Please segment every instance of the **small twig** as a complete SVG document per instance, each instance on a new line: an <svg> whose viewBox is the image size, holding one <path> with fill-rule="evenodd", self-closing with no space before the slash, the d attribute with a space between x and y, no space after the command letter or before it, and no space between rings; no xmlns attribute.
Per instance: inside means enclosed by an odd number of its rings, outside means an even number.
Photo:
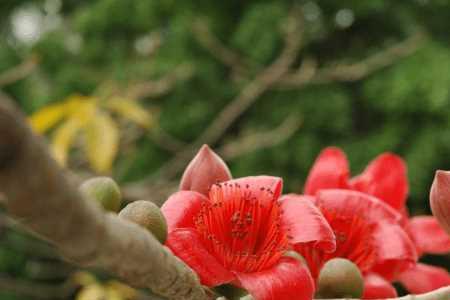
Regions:
<svg viewBox="0 0 450 300"><path fill-rule="evenodd" d="M160 127L156 127L149 132L149 136L153 142L164 149L174 153L178 152L182 149L188 145L185 142L178 139L165 131Z"/></svg>
<svg viewBox="0 0 450 300"><path fill-rule="evenodd" d="M11 84L26 77L32 73L38 64L38 60L36 56L31 56L31 57L27 59L18 65L0 74L0 87Z"/></svg>
<svg viewBox="0 0 450 300"><path fill-rule="evenodd" d="M174 177L184 167L186 163L201 144L215 144L234 122L238 118L268 90L286 73L291 65L297 57L298 52L301 46L302 27L299 21L301 15L297 9L293 9L284 27L284 34L285 48L276 60L259 74L242 90L240 94L225 107L214 120L211 124L196 140L182 151L175 155L173 159L163 166L159 171L159 176L170 179Z"/></svg>
<svg viewBox="0 0 450 300"><path fill-rule="evenodd" d="M272 147L286 140L294 134L300 127L302 123L301 117L300 119L297 112L290 116L280 125L276 128L268 131L245 135L232 141L232 142L224 144L218 151L221 157L226 160L230 160L247 153L261 149Z"/></svg>
<svg viewBox="0 0 450 300"><path fill-rule="evenodd" d="M348 82L360 80L377 71L393 64L400 59L408 56L415 52L420 46L425 38L425 34L419 31L402 41L388 48L374 54L358 62L349 64L337 64L317 69L314 64L305 73L305 69L287 74L279 81L278 88L297 88L306 84L320 84L334 82Z"/></svg>
<svg viewBox="0 0 450 300"><path fill-rule="evenodd" d="M254 151L274 146L286 140L294 134L300 128L302 121L296 113L289 117L276 128L268 131L244 135L231 142L225 144L216 151L226 160L231 160L237 157L248 153ZM123 196L126 201L132 201L144 199L154 202L158 205L162 205L165 200L173 193L177 190L178 182L174 181L161 181L155 183L149 184L134 183L123 186L122 191Z"/></svg>
<svg viewBox="0 0 450 300"><path fill-rule="evenodd" d="M233 50L229 48L218 39L209 29L209 27L204 20L200 19L193 23L192 29L194 36L201 45L210 52L211 55L213 56L225 65L231 68L232 72L236 75L240 77L246 77L248 72L248 67L250 64L246 62L244 58Z"/></svg>
<svg viewBox="0 0 450 300"><path fill-rule="evenodd" d="M148 81L138 83L131 85L125 93L126 98L131 99L141 99L149 97L156 97L166 93L173 88L174 85L181 80L184 80L192 76L193 72L193 67L189 64L182 64L174 69L174 70L166 74L158 80Z"/></svg>

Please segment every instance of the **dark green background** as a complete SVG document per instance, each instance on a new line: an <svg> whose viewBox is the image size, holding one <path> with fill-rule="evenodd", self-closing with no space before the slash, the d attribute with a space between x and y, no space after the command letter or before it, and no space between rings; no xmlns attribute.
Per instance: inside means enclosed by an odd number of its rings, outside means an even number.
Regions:
<svg viewBox="0 0 450 300"><path fill-rule="evenodd" d="M299 57L315 56L321 67L335 61L354 62L377 52L404 39L418 30L424 31L427 37L421 48L412 56L399 60L393 65L356 82L314 85L288 91L270 91L262 96L230 129L217 146L245 131L272 129L293 112L304 120L303 126L291 138L272 148L250 153L228 162L235 177L265 173L282 176L285 180L285 191L299 191L314 159L322 148L329 145L338 145L347 152L354 175L360 172L369 161L383 151L392 151L404 157L409 167L410 195L408 204L413 214L428 213L428 191L436 169L450 169L450 0L434 0L390 1L386 0L354 1L256 1L94 0L43 1L1 0L0 5L0 72L16 65L33 53L41 59L38 69L25 79L4 87L4 91L17 100L28 114L48 104L57 102L74 93L91 94L101 82L111 80L124 87L129 80L158 78L181 63L191 63L195 74L187 81L180 81L169 94L142 102L150 108L160 108L159 126L179 139L188 142L194 140L219 112L241 89L245 82L233 82L230 78L230 68L222 64L198 43L191 31L193 21L203 18L213 33L229 47L247 58L250 74L255 74L274 59L283 47L278 25L285 19L294 2L306 12L305 43ZM116 163L116 177L121 183L133 181L153 172L173 155L144 136L137 141L137 150L131 155L120 157ZM42 33L35 43L27 44L17 40L12 32L11 17L22 10L37 12L44 18L60 18L59 26ZM137 39L154 30L161 31L163 44L151 62L135 51L134 44ZM21 268L26 258L7 247L0 248L0 270L16 276L26 276ZM343 8L353 13L354 21L350 26L339 26L335 17ZM74 40L82 41L77 51L69 47Z"/></svg>

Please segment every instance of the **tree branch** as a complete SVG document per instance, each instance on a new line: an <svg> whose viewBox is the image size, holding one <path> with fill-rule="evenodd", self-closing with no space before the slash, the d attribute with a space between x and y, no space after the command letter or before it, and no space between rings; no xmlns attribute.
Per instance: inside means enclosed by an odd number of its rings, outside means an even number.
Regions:
<svg viewBox="0 0 450 300"><path fill-rule="evenodd" d="M379 70L391 65L400 59L408 56L415 52L420 46L425 37L423 32L419 31L406 39L388 48L374 54L358 62L349 64L337 64L317 70L315 61L311 60L307 68L303 64L298 71L285 74L276 87L285 89L292 88L297 88L307 84L321 84L333 82L346 82L359 80Z"/></svg>
<svg viewBox="0 0 450 300"><path fill-rule="evenodd" d="M137 225L118 218L117 215L104 213L98 206L82 197L78 191L65 177L63 172L53 160L40 140L33 135L24 118L6 99L0 97L0 190L8 197L7 210L25 227L55 245L64 257L81 266L99 266L111 272L133 286L147 288L170 299L209 299L194 273L164 247L147 231Z"/></svg>
<svg viewBox="0 0 450 300"><path fill-rule="evenodd" d="M186 79L192 76L193 72L193 67L189 64L183 64L178 66L173 70L157 80L140 82L130 86L126 92L126 97L130 99L142 99L148 97L154 97L159 96L168 92L178 81Z"/></svg>
<svg viewBox="0 0 450 300"><path fill-rule="evenodd" d="M35 69L38 64L38 59L34 56L32 56L24 61L18 65L0 74L0 87L11 84L15 82L28 76Z"/></svg>
<svg viewBox="0 0 450 300"><path fill-rule="evenodd" d="M240 55L222 43L209 29L209 27L204 20L198 20L193 24L192 29L193 33L199 44L209 51L209 53L225 65L231 68L232 72L236 76L240 78L248 76L248 69L249 63L244 60Z"/></svg>
<svg viewBox="0 0 450 300"><path fill-rule="evenodd" d="M240 116L280 79L288 70L297 57L298 52L301 46L302 29L301 18L301 12L297 9L293 9L283 29L284 35L285 47L277 59L260 73L247 85L244 88L237 97L228 104L219 114L205 131L191 144L182 151L176 154L172 160L171 160L159 170L159 176L170 179L174 177L185 165L199 146L203 144L212 144L216 143L235 121Z"/></svg>
<svg viewBox="0 0 450 300"><path fill-rule="evenodd" d="M228 143L226 143L221 147L217 151L223 159L230 160L243 154L277 145L292 136L300 127L302 123L301 117L299 119L298 113L294 113L283 121L277 128L267 131L244 135Z"/></svg>

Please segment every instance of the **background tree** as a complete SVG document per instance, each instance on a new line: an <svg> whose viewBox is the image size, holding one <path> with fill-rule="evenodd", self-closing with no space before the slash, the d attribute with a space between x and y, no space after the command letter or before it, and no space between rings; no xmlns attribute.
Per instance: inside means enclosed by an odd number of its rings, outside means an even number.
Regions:
<svg viewBox="0 0 450 300"><path fill-rule="evenodd" d="M428 212L428 191L436 168L448 168L450 164L448 137L450 133L450 60L449 37L450 4L444 0L397 2L384 0L366 1L205 1L98 0L94 1L28 0L0 2L0 89L11 97L30 115L77 95L98 99L104 104L116 99L139 104L153 120L151 127L127 121L116 111L107 111L119 129L118 138L94 149L117 147L106 167L95 168L93 161L103 153L85 155L86 138L81 130L69 141L73 147L66 147L69 168L79 177L99 172L113 176L123 187L124 196L129 200L144 198L161 203L174 187L181 172L200 144L208 142L227 160L235 177L255 173L269 173L286 178L285 191L300 191L314 158L323 147L332 144L342 147L348 154L354 174L358 173L369 160L382 151L393 151L405 157L409 166L410 193L409 206L413 214ZM48 284L60 293L59 285L72 273L72 267L59 262L52 249L11 228L15 226L6 220L2 222L0 268L5 280L20 278L28 283ZM48 131L49 141L53 140L62 123L58 122ZM1 295L7 299L15 299L17 291ZM449 266L449 259L437 262Z"/></svg>

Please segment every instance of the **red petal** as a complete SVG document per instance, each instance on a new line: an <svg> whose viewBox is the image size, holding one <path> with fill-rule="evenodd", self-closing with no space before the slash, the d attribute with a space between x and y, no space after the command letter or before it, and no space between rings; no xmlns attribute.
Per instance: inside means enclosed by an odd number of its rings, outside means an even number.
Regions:
<svg viewBox="0 0 450 300"><path fill-rule="evenodd" d="M241 286L247 290L254 298L256 300L290 300L294 299L299 300L311 300L314 292L314 283L308 270L301 262L295 259L287 257L282 257L278 263L269 269L260 272L252 273L238 273L236 274Z"/></svg>
<svg viewBox="0 0 450 300"><path fill-rule="evenodd" d="M231 282L235 279L235 276L221 265L216 258L209 253L203 245L201 239L195 230L191 229L177 229L170 233L166 242L166 246L170 248L172 252L187 264L191 268L196 272L200 279L202 284L211 287Z"/></svg>
<svg viewBox="0 0 450 300"><path fill-rule="evenodd" d="M318 190L325 189L348 188L349 168L347 159L343 151L335 147L329 147L322 151L316 160L309 174L305 184L304 193L308 195L315 195Z"/></svg>
<svg viewBox="0 0 450 300"><path fill-rule="evenodd" d="M445 254L450 252L450 238L437 221L434 217L430 216L419 216L411 218L407 228L407 230L418 249L419 253Z"/></svg>
<svg viewBox="0 0 450 300"><path fill-rule="evenodd" d="M410 239L406 232L398 225L385 222L378 223L374 233L374 244L378 247L377 256L377 264L374 266L373 271L388 279L393 279L398 274L411 267L418 259L415 245Z"/></svg>
<svg viewBox="0 0 450 300"><path fill-rule="evenodd" d="M363 299L379 299L392 298L397 297L397 293L395 288L390 283L380 276L372 273L365 275L364 282L364 288Z"/></svg>
<svg viewBox="0 0 450 300"><path fill-rule="evenodd" d="M319 192L314 203L320 208L322 207L328 211L333 211L338 215L351 216L358 214L366 217L368 222L378 222L382 220L393 223L397 223L402 219L402 215L378 199L367 194L355 191L345 190L324 190Z"/></svg>
<svg viewBox="0 0 450 300"><path fill-rule="evenodd" d="M404 285L407 290L411 293L417 294L426 293L439 288L450 285L450 275L444 268L436 267L429 265L418 263L415 267L411 268L400 274L398 280Z"/></svg>
<svg viewBox="0 0 450 300"><path fill-rule="evenodd" d="M252 196L258 198L267 198L266 193L271 190L271 195L273 195L272 200L280 197L282 191L283 183L282 179L278 177L268 176L251 176L249 177L244 177L227 181L223 183L224 186L229 185L236 185L251 192ZM211 192L219 187L214 184L211 189ZM262 197L258 196L263 195Z"/></svg>
<svg viewBox="0 0 450 300"><path fill-rule="evenodd" d="M284 226L288 231L288 233L291 237L290 242L291 244L315 242L316 246L327 252L333 252L336 248L336 240L333 231L328 223L317 207L312 203L311 198L313 197L291 194L281 197L280 202L283 213L281 217Z"/></svg>
<svg viewBox="0 0 450 300"><path fill-rule="evenodd" d="M195 227L193 220L194 216L198 213L201 207L202 202L207 201L206 197L199 193L191 191L180 191L170 196L168 200L165 202L161 208L161 210L166 219L169 233L175 229L180 228L191 228Z"/></svg>
<svg viewBox="0 0 450 300"><path fill-rule="evenodd" d="M400 209L404 206L408 192L407 170L405 162L399 156L389 153L385 153L374 159L367 167L362 174L354 178L350 182L350 188L370 194L384 201L396 209Z"/></svg>
<svg viewBox="0 0 450 300"><path fill-rule="evenodd" d="M226 181L231 179L231 174L225 162L213 151L206 145L203 145L195 157L189 164L185 170L180 183L180 190L187 190L196 191L205 195L208 195L209 189L214 183L219 182Z"/></svg>

